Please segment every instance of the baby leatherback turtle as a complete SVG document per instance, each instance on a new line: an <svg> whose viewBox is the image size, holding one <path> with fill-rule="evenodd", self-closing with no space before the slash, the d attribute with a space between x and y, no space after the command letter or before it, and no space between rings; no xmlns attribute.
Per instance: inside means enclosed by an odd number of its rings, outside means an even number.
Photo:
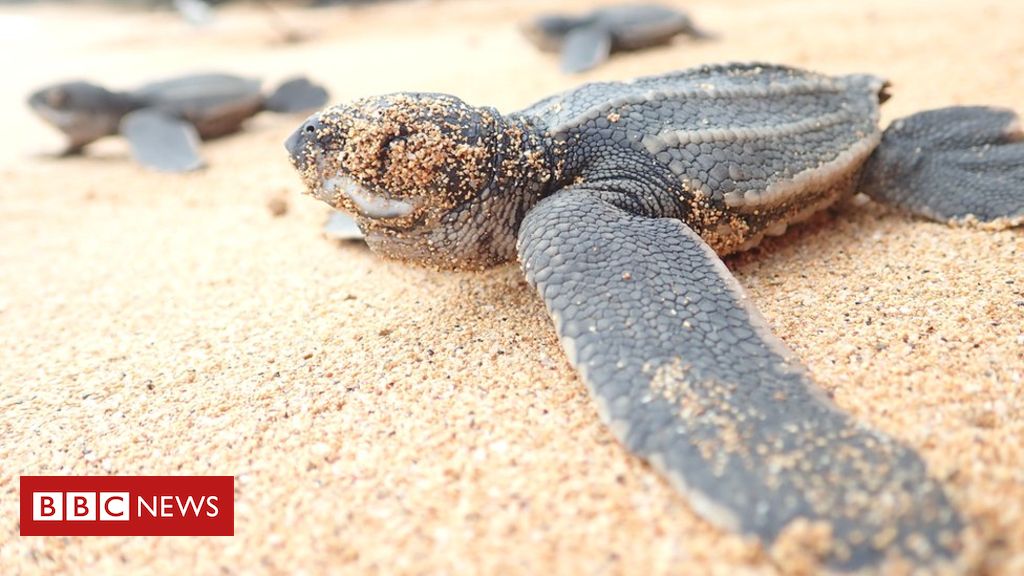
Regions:
<svg viewBox="0 0 1024 576"><path fill-rule="evenodd" d="M668 43L677 35L688 35L695 38L706 38L710 36L695 28L691 19L685 12L656 5L624 5L603 7L582 15L549 14L536 17L522 26L523 33L533 44L543 51L560 53L562 71L568 73L579 73L592 68L604 62L612 52L638 50Z"/></svg>
<svg viewBox="0 0 1024 576"><path fill-rule="evenodd" d="M223 136L237 131L245 120L264 110L284 113L307 112L323 106L328 98L326 90L304 78L294 78L283 83L269 95L262 94L260 80L227 74L213 73L183 76L148 84L129 92L112 91L87 81L70 81L42 88L29 96L28 105L42 118L66 134L70 141L64 155L80 153L85 146L100 138L119 133L127 138L134 156L142 165L159 170L177 172L197 169L204 165L198 153L198 140Z"/></svg>
<svg viewBox="0 0 1024 576"><path fill-rule="evenodd" d="M389 257L439 268L475 269L517 258L546 305L566 355L592 393L602 419L629 451L647 460L684 494L695 511L720 527L757 536L767 544L810 530L826 542L818 556L830 571L875 570L894 562L929 570L963 567L964 520L913 449L854 420L835 406L763 320L719 257L744 249L860 189L874 198L941 221L1003 227L1024 224L1024 142L1013 111L980 107L958 107L920 113L894 122L883 134L878 127L879 103L887 98L885 81L869 75L830 77L781 65L737 64L698 68L623 82L585 84L507 116L442 94L404 93L366 98L326 109L306 120L285 144L311 195L354 215L371 248Z"/></svg>

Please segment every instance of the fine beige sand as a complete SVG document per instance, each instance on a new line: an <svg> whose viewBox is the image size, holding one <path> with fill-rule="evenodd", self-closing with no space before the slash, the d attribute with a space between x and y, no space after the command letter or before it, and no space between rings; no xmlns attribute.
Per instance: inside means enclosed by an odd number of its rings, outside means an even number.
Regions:
<svg viewBox="0 0 1024 576"><path fill-rule="evenodd" d="M29 114L23 97L41 83L84 76L122 87L180 72L214 69L259 75L273 82L300 71L328 83L336 101L393 90L453 92L470 102L513 110L584 80L624 78L710 62L760 59L837 73L872 72L892 79L894 98L885 105L884 122L919 109L970 102L1024 107L1024 4L1015 0L938 0L849 2L696 0L685 3L700 24L721 38L625 55L578 79L560 75L555 60L526 44L515 25L548 4L540 0L448 1L308 11L282 7L282 17L311 39L285 45L265 13L251 6L227 7L213 27L196 31L169 13L116 11L103 7L5 6L0 13L0 47L5 59L0 105L0 574L278 574L775 574L796 567L702 521L651 469L626 454L600 424L584 387L566 363L541 304L513 265L483 273L438 273L380 260L358 246L340 246L320 236L325 207L305 196L280 144L299 119L261 115L243 133L204 146L209 169L190 175L161 175L139 169L116 138L100 143L84 158L53 160L41 154L60 148L62 138ZM869 204L832 211L728 263L772 325L844 410L915 447L970 520L976 565L983 574L1024 574L1024 232L952 229ZM216 474L236 476L235 537L38 538L18 536L18 476L27 474Z"/></svg>

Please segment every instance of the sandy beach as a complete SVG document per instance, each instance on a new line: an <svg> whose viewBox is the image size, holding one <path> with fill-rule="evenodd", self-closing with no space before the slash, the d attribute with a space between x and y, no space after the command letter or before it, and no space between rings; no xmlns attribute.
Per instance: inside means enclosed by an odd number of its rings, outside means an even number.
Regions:
<svg viewBox="0 0 1024 576"><path fill-rule="evenodd" d="M301 119L263 113L243 132L202 146L209 168L186 175L153 173L136 165L121 139L103 140L82 157L57 160L44 155L62 147L61 135L33 117L23 101L32 88L78 76L123 88L179 73L218 69L262 77L268 86L299 72L326 83L335 101L400 90L450 92L471 103L511 111L584 81L621 79L713 62L763 60L834 73L871 72L891 79L893 98L883 106L883 123L918 110L957 104L993 104L1024 110L1024 3L1011 0L926 0L852 2L700 0L679 3L718 38L621 55L578 78L560 75L556 60L527 44L516 25L550 4L539 0L439 0L316 9L281 6L280 18L309 39L288 45L266 12L249 5L226 6L209 28L192 28L174 14L88 5L0 7L0 47L7 58L0 103L0 381L0 572L7 574L777 574L792 570L755 544L707 525L652 469L627 454L600 423L586 390L564 358L542 304L515 264L481 273L440 273L381 260L360 246L325 240L319 231L327 208L306 196L281 144ZM836 208L727 262L775 331L799 356L840 407L916 449L970 523L976 572L1006 576L1024 572L1024 230L989 232L931 224L870 203ZM19 475L236 475L234 537L20 537L18 515ZM572 0L564 8L581 10L591 3Z"/></svg>

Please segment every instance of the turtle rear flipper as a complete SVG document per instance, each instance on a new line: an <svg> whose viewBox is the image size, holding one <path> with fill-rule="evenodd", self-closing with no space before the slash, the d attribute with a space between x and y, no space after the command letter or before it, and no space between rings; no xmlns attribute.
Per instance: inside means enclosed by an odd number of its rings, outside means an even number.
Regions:
<svg viewBox="0 0 1024 576"><path fill-rule="evenodd" d="M313 83L305 77L296 77L288 80L281 84L272 94L267 97L264 107L268 110L280 113L293 113L310 111L320 108L327 102L328 96L327 90L323 87Z"/></svg>
<svg viewBox="0 0 1024 576"><path fill-rule="evenodd" d="M1024 224L1024 138L1017 115L1011 110L986 107L950 107L922 112L895 121L884 131L881 143L865 165L860 190L874 199L932 219L957 224L979 223L987 227L1002 228Z"/></svg>
<svg viewBox="0 0 1024 576"><path fill-rule="evenodd" d="M573 29L566 35L561 52L561 70L565 73L579 73L590 69L605 61L611 52L612 42L612 35L606 27L595 25L588 25Z"/></svg>
<svg viewBox="0 0 1024 576"><path fill-rule="evenodd" d="M964 523L937 481L928 476L924 462L910 447L858 423L835 407L770 330L720 259L691 228L678 220L635 215L605 200L620 197L627 206L635 181L616 189L565 188L540 202L526 214L518 235L518 253L529 282L538 289L554 322L562 346L596 401L603 420L630 451L647 460L684 494L695 511L718 526L756 535L767 544L818 534L809 553L837 571L850 571L883 565L887 555L895 554L917 566L953 564Z"/></svg>
<svg viewBox="0 0 1024 576"><path fill-rule="evenodd" d="M201 168L205 165L198 152L199 137L194 126L190 123L152 108L147 108L130 113L123 118L120 125L120 131L130 144L133 156L140 164L156 170L170 172L184 172Z"/></svg>

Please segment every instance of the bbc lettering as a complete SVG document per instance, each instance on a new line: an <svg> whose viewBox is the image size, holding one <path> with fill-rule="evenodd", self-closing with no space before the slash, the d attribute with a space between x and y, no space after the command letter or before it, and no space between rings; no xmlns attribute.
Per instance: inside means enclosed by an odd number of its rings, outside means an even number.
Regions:
<svg viewBox="0 0 1024 576"><path fill-rule="evenodd" d="M33 497L33 521L129 521L131 516L130 495L126 492L34 492ZM200 513L210 518L216 518L220 511L217 503L218 496L204 496L197 499L191 496L185 498L163 495L148 499L140 496L136 500L135 516L139 518L146 516L154 518L200 517Z"/></svg>
<svg viewBox="0 0 1024 576"><path fill-rule="evenodd" d="M33 497L33 521L96 521L129 521L129 492L34 492Z"/></svg>

